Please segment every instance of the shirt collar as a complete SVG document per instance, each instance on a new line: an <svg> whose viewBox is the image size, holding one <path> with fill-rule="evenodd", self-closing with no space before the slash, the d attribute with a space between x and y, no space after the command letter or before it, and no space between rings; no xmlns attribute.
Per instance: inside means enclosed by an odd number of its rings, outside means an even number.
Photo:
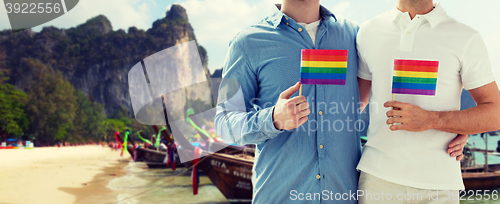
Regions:
<svg viewBox="0 0 500 204"><path fill-rule="evenodd" d="M436 2L434 5L434 9L430 12L426 14L420 16L427 20L431 26L431 28L433 28L444 20L446 19L447 15L445 11L440 4L441 3ZM395 21L402 15L407 15L406 11L405 13L401 12L396 6L391 10L390 10L388 14L391 21Z"/></svg>
<svg viewBox="0 0 500 204"><path fill-rule="evenodd" d="M281 9L281 4L276 4L275 6L276 10L272 16L271 15L271 20L273 24L274 27L276 28L283 20L284 19L288 21L291 18L287 16L282 12L280 11ZM320 6L320 13L322 20L326 20L332 16L336 23L337 20L334 14L329 11L329 10L322 6Z"/></svg>
<svg viewBox="0 0 500 204"><path fill-rule="evenodd" d="M431 27L432 28L433 28L444 20L446 19L447 15L445 11L441 6L440 3L438 3L436 2L432 11L422 16L424 18L430 23Z"/></svg>

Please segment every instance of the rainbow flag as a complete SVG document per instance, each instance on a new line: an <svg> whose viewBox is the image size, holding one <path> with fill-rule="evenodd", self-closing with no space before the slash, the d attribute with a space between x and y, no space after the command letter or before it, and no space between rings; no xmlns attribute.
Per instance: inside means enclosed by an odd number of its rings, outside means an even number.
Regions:
<svg viewBox="0 0 500 204"><path fill-rule="evenodd" d="M345 85L346 83L347 62L348 56L348 50L328 50L306 49L302 49L301 61L300 78L300 84L338 85Z"/></svg>
<svg viewBox="0 0 500 204"><path fill-rule="evenodd" d="M437 78L438 72L439 61L411 60L394 59L394 71L392 87L392 94L397 94L427 95L434 96L436 91Z"/></svg>

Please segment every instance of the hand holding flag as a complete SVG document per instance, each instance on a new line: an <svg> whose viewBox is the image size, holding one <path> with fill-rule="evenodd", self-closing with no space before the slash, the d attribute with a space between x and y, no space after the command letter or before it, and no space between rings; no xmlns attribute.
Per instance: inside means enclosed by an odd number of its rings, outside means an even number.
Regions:
<svg viewBox="0 0 500 204"><path fill-rule="evenodd" d="M298 96L290 98L293 94L299 90L300 85L298 82L294 85L281 93L277 102L274 108L273 114L273 118L274 126L279 130L289 130L297 128L308 120L308 116L310 113L309 104L304 96Z"/></svg>
<svg viewBox="0 0 500 204"><path fill-rule="evenodd" d="M391 125L390 129L393 131L398 130L405 130L415 132L420 132L425 130L432 129L437 120L437 112L428 111L416 105L394 101L394 94L420 95L429 96L434 96L436 92L437 79L439 62L437 61L413 60L404 60L396 59L394 62L394 71L392 87L392 101L385 102L384 107L392 107L392 110L388 111L387 114L388 119L387 124Z"/></svg>

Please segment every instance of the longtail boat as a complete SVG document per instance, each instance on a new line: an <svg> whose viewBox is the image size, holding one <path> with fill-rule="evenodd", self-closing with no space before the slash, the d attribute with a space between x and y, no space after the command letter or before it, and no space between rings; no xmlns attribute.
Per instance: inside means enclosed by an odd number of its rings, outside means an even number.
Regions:
<svg viewBox="0 0 500 204"><path fill-rule="evenodd" d="M139 156L140 153L142 161L149 167L147 168L171 168L171 166L166 164L168 163L164 160L168 155L167 156L167 152L159 151L154 150L140 147L137 147L135 150ZM182 163L181 163L178 155L176 151L175 156L176 167L183 167L186 166Z"/></svg>
<svg viewBox="0 0 500 204"><path fill-rule="evenodd" d="M462 162L462 176L463 180L466 190L488 190L500 188L500 164L488 164L488 156L491 152L487 149L487 145L486 145L486 149L482 150L483 149L470 148L466 146L464 150L464 154L465 158ZM475 159L474 152L480 152L484 154L485 158L485 164L482 166L472 166L472 163L475 163ZM485 145L488 144L488 135L491 133L481 133L481 135L485 140Z"/></svg>

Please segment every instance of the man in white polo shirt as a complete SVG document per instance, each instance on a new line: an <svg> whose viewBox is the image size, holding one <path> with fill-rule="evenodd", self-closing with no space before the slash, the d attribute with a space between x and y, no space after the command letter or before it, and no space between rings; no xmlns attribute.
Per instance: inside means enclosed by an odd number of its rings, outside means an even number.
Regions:
<svg viewBox="0 0 500 204"><path fill-rule="evenodd" d="M362 157L357 168L361 171L359 189L365 192L359 203L401 203L425 201L444 203L458 203L458 190L464 189L459 162L445 152L449 142L459 134L473 134L500 129L500 98L497 85L493 76L487 50L481 37L478 32L448 16L439 3L435 3L431 0L398 0L395 8L365 23L358 32L357 41L359 60L358 77L361 101L366 103L370 100L370 124L368 132L368 141L364 147ZM437 70L437 75L425 75L434 79L435 87L426 85L421 87L431 87L431 92L416 92L411 88L420 88L408 81L403 92L413 94L395 94L392 100L393 71L397 60L432 61ZM462 88L467 89L477 104L476 107L460 111L460 99ZM412 63L411 69L418 69L416 65ZM422 96L415 93L428 94Z"/></svg>

